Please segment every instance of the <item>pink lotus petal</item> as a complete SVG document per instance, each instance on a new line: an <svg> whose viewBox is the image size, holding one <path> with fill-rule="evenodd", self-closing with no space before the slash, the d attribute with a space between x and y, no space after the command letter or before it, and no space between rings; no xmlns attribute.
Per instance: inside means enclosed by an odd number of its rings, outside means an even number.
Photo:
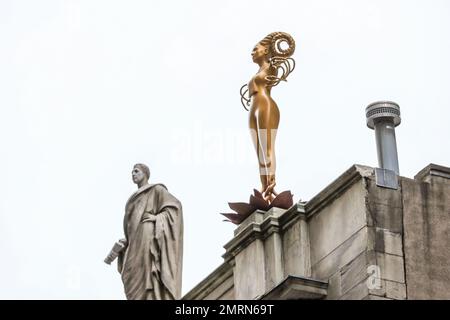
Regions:
<svg viewBox="0 0 450 320"><path fill-rule="evenodd" d="M290 208L293 204L293 196L289 190L281 193L271 202L270 207L276 207L284 209L286 209Z"/></svg>
<svg viewBox="0 0 450 320"><path fill-rule="evenodd" d="M261 210L266 211L269 209L269 203L265 200L258 197L256 197L252 195L250 195L250 204L254 206L256 208Z"/></svg>
<svg viewBox="0 0 450 320"><path fill-rule="evenodd" d="M247 203L241 202L230 202L228 203L230 208L239 214L247 216L256 210L256 208L252 205Z"/></svg>
<svg viewBox="0 0 450 320"><path fill-rule="evenodd" d="M239 224L247 217L245 216L233 213L220 213L224 216L227 217L230 221L231 222L238 225Z"/></svg>
<svg viewBox="0 0 450 320"><path fill-rule="evenodd" d="M264 200L264 198L261 192L260 192L256 189L254 189L254 196L256 197Z"/></svg>

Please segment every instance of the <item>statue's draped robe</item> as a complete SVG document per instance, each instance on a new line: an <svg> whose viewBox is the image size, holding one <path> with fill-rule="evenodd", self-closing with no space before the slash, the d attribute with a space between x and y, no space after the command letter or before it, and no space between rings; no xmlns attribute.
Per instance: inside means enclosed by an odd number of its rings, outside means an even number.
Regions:
<svg viewBox="0 0 450 320"><path fill-rule="evenodd" d="M126 205L124 223L124 230L127 241L127 248L119 254L118 269L121 274L126 296L128 300L143 299L151 300L156 299L179 299L181 294L182 259L183 251L183 224L181 203L169 193L164 185L160 184L141 186L129 199ZM150 215L155 215L156 221L141 221Z"/></svg>

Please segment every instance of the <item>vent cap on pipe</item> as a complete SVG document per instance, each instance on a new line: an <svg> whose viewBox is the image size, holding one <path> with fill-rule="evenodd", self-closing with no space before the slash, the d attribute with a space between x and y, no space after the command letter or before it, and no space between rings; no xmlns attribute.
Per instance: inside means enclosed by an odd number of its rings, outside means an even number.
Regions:
<svg viewBox="0 0 450 320"><path fill-rule="evenodd" d="M366 107L366 115L367 125L370 129L374 129L376 121L383 118L389 118L393 120L394 126L398 126L401 122L400 113L400 109L399 105L394 102L388 101L378 101L380 102L375 102Z"/></svg>

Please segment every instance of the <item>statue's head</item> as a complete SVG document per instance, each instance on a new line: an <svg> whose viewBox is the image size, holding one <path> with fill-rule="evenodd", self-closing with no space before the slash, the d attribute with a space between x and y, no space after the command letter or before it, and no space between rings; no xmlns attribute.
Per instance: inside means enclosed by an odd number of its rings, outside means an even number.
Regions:
<svg viewBox="0 0 450 320"><path fill-rule="evenodd" d="M293 54L295 50L295 42L293 38L288 34L284 32L273 32L268 35L263 39L257 43L252 52L252 58L255 63L262 61L268 61L272 58L276 57L287 58ZM283 49L282 46L283 42L287 44L287 48Z"/></svg>
<svg viewBox="0 0 450 320"><path fill-rule="evenodd" d="M150 177L150 172L149 167L144 164L142 164L138 163L140 164L135 164L132 171L132 178L134 183L140 186L148 182L148 181Z"/></svg>

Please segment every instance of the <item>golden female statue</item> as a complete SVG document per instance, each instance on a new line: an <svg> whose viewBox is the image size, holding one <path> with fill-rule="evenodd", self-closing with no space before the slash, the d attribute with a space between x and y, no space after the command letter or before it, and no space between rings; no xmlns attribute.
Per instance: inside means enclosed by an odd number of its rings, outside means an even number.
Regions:
<svg viewBox="0 0 450 320"><path fill-rule="evenodd" d="M248 111L245 105L250 106L249 123L253 142L257 153L260 172L260 177L262 185L261 192L265 200L270 203L277 195L274 189L276 184L275 177L276 166L275 149L275 140L280 118L280 113L277 105L271 97L271 88L279 84L280 81L286 81L287 76L292 72L295 66L295 62L291 57L295 49L295 42L289 34L282 32L273 32L268 35L255 46L251 54L253 61L259 65L259 70L249 83L241 87L241 101L244 107ZM282 48L283 43L287 44L287 48Z"/></svg>

